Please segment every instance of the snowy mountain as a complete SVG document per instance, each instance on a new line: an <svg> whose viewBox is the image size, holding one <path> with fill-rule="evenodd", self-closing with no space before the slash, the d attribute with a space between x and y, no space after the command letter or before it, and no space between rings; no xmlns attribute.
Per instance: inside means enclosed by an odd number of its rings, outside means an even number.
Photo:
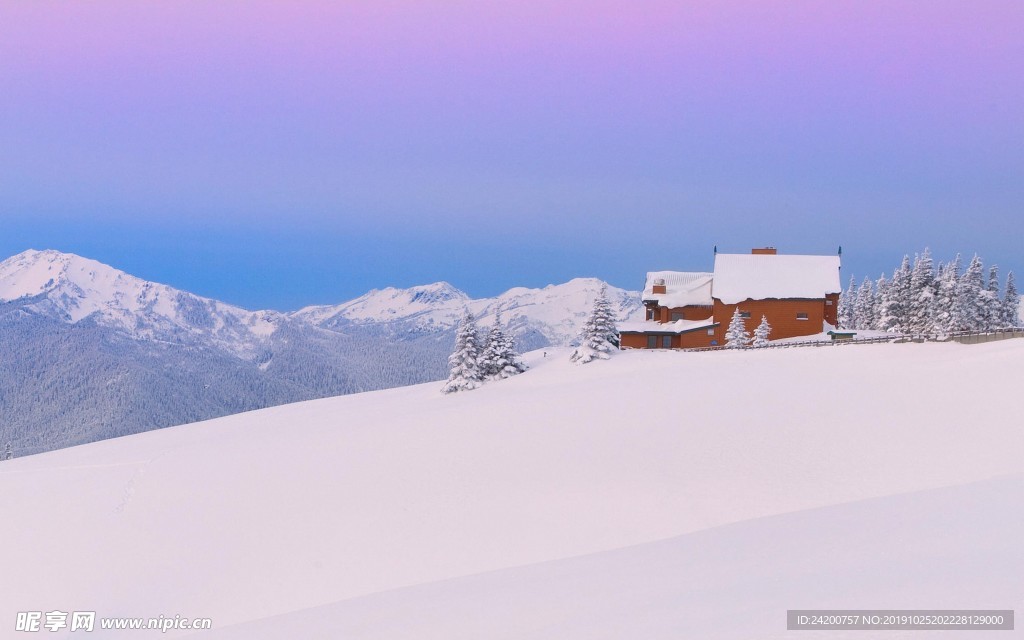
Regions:
<svg viewBox="0 0 1024 640"><path fill-rule="evenodd" d="M137 339L171 342L202 342L215 346L241 357L254 357L261 343L275 331L284 319L283 314L270 311L253 312L156 283L145 281L93 260L68 253L28 250L0 263L0 301L18 303L23 309L71 323L89 320Z"/></svg>
<svg viewBox="0 0 1024 640"><path fill-rule="evenodd" d="M353 325L373 324L388 327L400 334L417 334L423 332L451 330L456 326L465 307L472 311L481 325L490 326L498 309L522 346L527 349L553 345L569 345L576 337L592 307L597 294L605 283L594 278L578 278L559 285L550 285L540 289L514 288L496 297L473 300L466 294L445 282L407 289L390 288L372 291L354 300L339 305L306 307L291 315L322 328L337 329ZM621 320L631 320L642 316L642 307L637 293L608 286L607 294Z"/></svg>
<svg viewBox="0 0 1024 640"><path fill-rule="evenodd" d="M454 327L464 306L470 306L488 325L498 305L522 350L569 343L576 336L603 282L591 278L538 289L514 289L492 299L474 300L445 282L413 288L376 290L342 305L309 308L293 313L248 310L140 279L85 257L53 251L27 251L0 263L0 443L13 442L17 456L290 402L438 380L447 374L447 357L454 341ZM637 293L608 289L624 318L640 309Z"/></svg>
<svg viewBox="0 0 1024 640"><path fill-rule="evenodd" d="M430 384L286 405L0 463L0 514L0 538L9 548L0 585L0 637L20 637L12 630L17 611L97 611L95 638L135 638L148 634L100 630L99 618L211 617L214 629L155 635L223 640L329 639L612 638L786 638L785 611L791 608L1013 608L1024 599L1024 518L1024 444L1019 401L1024 339L977 345L911 344L713 353L630 351L585 367L572 366L563 352L530 355L525 375L446 397ZM679 407L686 419L647 417ZM970 634L914 632L916 637L975 637ZM875 637L827 631L808 638Z"/></svg>

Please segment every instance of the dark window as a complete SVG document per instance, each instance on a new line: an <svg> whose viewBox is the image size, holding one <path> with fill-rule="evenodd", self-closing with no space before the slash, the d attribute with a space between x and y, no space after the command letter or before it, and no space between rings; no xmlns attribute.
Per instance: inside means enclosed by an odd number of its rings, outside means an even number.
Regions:
<svg viewBox="0 0 1024 640"><path fill-rule="evenodd" d="M747 311L740 311L740 317L744 319L748 319L751 318L751 312Z"/></svg>
<svg viewBox="0 0 1024 640"><path fill-rule="evenodd" d="M801 320L807 320L808 318L808 313L797 313L796 315L796 319Z"/></svg>
<svg viewBox="0 0 1024 640"><path fill-rule="evenodd" d="M662 347L668 349L666 348L671 348L671 336L663 336L662 339Z"/></svg>
<svg viewBox="0 0 1024 640"><path fill-rule="evenodd" d="M647 319L649 320L653 320L655 316L655 310L653 309L648 309L647 312Z"/></svg>
<svg viewBox="0 0 1024 640"><path fill-rule="evenodd" d="M650 335L647 339L647 348L653 349L657 348L657 336Z"/></svg>
<svg viewBox="0 0 1024 640"><path fill-rule="evenodd" d="M671 321L677 321L682 319L682 313L677 312L673 312L671 315Z"/></svg>

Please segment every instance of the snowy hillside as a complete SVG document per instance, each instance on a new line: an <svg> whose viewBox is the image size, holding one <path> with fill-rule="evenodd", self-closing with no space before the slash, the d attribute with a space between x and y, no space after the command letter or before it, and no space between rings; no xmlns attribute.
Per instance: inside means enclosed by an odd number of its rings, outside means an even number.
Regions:
<svg viewBox="0 0 1024 640"><path fill-rule="evenodd" d="M980 345L914 344L728 353L626 352L587 367L571 366L564 353L532 354L527 374L466 393L444 396L431 384L294 404L0 463L0 514L0 539L17 552L6 556L0 590L0 620L33 610L96 610L98 616L210 616L215 628L192 637L266 639L284 638L731 638L784 636L785 608L1014 607L1024 599L1021 504L1024 500L1024 440L1018 400L1024 339ZM807 633L807 638L865 637ZM98 630L92 637L131 637Z"/></svg>
<svg viewBox="0 0 1024 640"><path fill-rule="evenodd" d="M0 302L19 301L27 309L73 324L88 318L102 325L116 329L138 339L178 342L194 340L211 343L241 357L252 357L263 339L272 334L283 319L282 314L267 311L253 312L178 290L168 286L143 280L93 260L67 253L29 250L0 262Z"/></svg>
<svg viewBox="0 0 1024 640"><path fill-rule="evenodd" d="M67 253L29 250L0 263L0 444L12 443L16 456L296 401L443 379L454 340L454 322L467 304L489 324L499 304L513 335L524 350L567 343L575 338L603 282L583 278L541 289L514 289L495 298L474 301L447 283L371 292L351 302L292 313L247 310L140 279L93 260ZM640 309L637 294L614 289L610 292L624 318Z"/></svg>
<svg viewBox="0 0 1024 640"><path fill-rule="evenodd" d="M500 309L505 323L509 324L520 341L534 333L543 337L543 343L529 346L567 345L577 336L604 282L593 278L577 278L567 283L548 286L540 289L514 288L496 297L473 300L465 293L444 282L407 289L390 288L372 291L354 300L340 305L307 307L291 315L327 329L344 327L348 324L384 324L396 326L407 332L450 330L456 326L464 308L469 308L485 326L491 324L496 311ZM642 306L637 293L608 286L607 294L621 321L642 318Z"/></svg>

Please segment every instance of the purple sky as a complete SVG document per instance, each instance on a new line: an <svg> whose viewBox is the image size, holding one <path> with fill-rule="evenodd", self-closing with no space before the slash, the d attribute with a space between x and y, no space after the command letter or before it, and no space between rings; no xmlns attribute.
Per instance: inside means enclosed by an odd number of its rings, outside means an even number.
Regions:
<svg viewBox="0 0 1024 640"><path fill-rule="evenodd" d="M712 245L734 252L769 243L789 252L832 252L843 244L846 274L875 275L928 244L938 258L975 251L1006 268L1024 270L1024 2L599 2L252 1L66 2L0 0L0 254L49 247L82 253L146 277L252 307L285 308L352 297L372 287L446 280L478 296L590 274L635 289L648 269L710 269Z"/></svg>

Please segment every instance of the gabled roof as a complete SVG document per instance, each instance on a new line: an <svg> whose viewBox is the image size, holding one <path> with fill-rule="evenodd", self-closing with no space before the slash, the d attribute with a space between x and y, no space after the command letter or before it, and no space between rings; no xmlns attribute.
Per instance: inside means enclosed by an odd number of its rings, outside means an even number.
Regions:
<svg viewBox="0 0 1024 640"><path fill-rule="evenodd" d="M800 298L807 299L820 299L829 294L841 292L840 275L840 258L835 256L742 254L720 254L715 255L713 297L726 304L736 304L745 300Z"/></svg>
<svg viewBox="0 0 1024 640"><path fill-rule="evenodd" d="M643 293L642 300L656 302L662 307L675 308L693 305L712 306L712 273L702 272L657 271L648 273ZM666 293L662 294L653 293L653 288L655 280L663 280L666 287Z"/></svg>

